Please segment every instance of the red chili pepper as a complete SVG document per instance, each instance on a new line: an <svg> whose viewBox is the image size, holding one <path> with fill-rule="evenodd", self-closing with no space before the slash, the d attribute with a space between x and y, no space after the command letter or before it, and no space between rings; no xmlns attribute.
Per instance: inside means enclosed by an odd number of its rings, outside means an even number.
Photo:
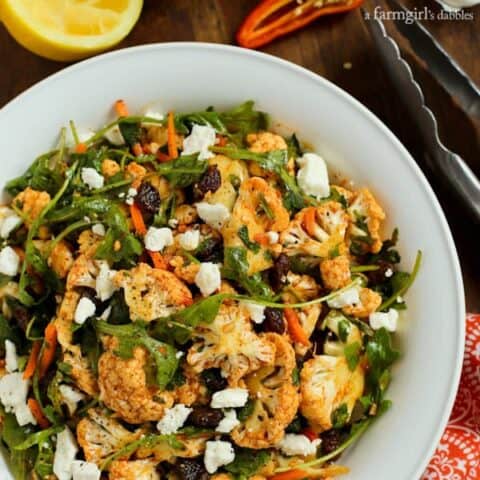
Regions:
<svg viewBox="0 0 480 480"><path fill-rule="evenodd" d="M319 5L318 0L305 0L301 3L291 0L262 0L250 13L244 21L237 33L237 41L240 46L247 48L257 48L270 42L279 37L287 34L303 27L322 16L345 12L359 7L363 2L363 0L349 0L341 2Z"/></svg>

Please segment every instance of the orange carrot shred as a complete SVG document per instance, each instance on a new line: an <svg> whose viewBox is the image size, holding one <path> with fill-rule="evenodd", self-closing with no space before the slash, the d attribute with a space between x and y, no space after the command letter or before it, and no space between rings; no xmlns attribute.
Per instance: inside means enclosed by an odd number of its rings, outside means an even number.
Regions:
<svg viewBox="0 0 480 480"><path fill-rule="evenodd" d="M311 441L318 439L318 435L310 428L308 427L304 429L303 429L301 433L307 437Z"/></svg>
<svg viewBox="0 0 480 480"><path fill-rule="evenodd" d="M142 213L139 207L134 202L130 207L130 212L134 228L135 228L136 233L140 235L144 235L147 233L147 229L144 221Z"/></svg>
<svg viewBox="0 0 480 480"><path fill-rule="evenodd" d="M167 129L167 137L168 153L171 158L174 159L178 157L178 152L176 140L176 133L175 129L174 116L173 112L168 112Z"/></svg>
<svg viewBox="0 0 480 480"><path fill-rule="evenodd" d="M301 480L307 478L307 472L304 471L299 469L295 469L273 475L267 478L270 480Z"/></svg>
<svg viewBox="0 0 480 480"><path fill-rule="evenodd" d="M308 338L300 323L299 318L297 314L293 309L289 308L285 308L284 312L287 321L288 329L290 335L294 341L302 344L308 346L309 342Z"/></svg>
<svg viewBox="0 0 480 480"><path fill-rule="evenodd" d="M152 260L154 267L159 269L163 269L163 270L167 269L167 265L165 260L162 255L158 252L151 251L147 250Z"/></svg>
<svg viewBox="0 0 480 480"><path fill-rule="evenodd" d="M23 378L26 380L32 378L36 369L38 360L38 355L40 351L41 345L42 342L38 340L33 343L31 352L27 362L26 367L23 373Z"/></svg>
<svg viewBox="0 0 480 480"><path fill-rule="evenodd" d="M270 243L268 235L265 233L258 233L254 235L254 240L261 245L264 246L268 245Z"/></svg>
<svg viewBox="0 0 480 480"><path fill-rule="evenodd" d="M49 323L45 330L45 335L44 348L40 359L39 366L39 377L42 378L45 374L52 363L54 359L56 350L57 342L57 331L55 326L53 323Z"/></svg>
<svg viewBox="0 0 480 480"><path fill-rule="evenodd" d="M140 143L135 143L132 147L133 154L138 157L139 155L140 157L143 153L143 149Z"/></svg>
<svg viewBox="0 0 480 480"><path fill-rule="evenodd" d="M45 429L49 427L50 423L43 413L40 404L33 398L29 398L27 402L27 404L33 416L36 420L41 429Z"/></svg>
<svg viewBox="0 0 480 480"><path fill-rule="evenodd" d="M126 104L124 100L120 99L115 102L115 110L116 112L119 117L125 117L129 115L128 109Z"/></svg>
<svg viewBox="0 0 480 480"><path fill-rule="evenodd" d="M85 143L78 143L75 147L75 152L81 154L86 152L88 147L87 146Z"/></svg>
<svg viewBox="0 0 480 480"><path fill-rule="evenodd" d="M304 226L306 230L309 235L313 236L315 235L316 225L316 211L315 207L310 207L306 209L304 216Z"/></svg>
<svg viewBox="0 0 480 480"><path fill-rule="evenodd" d="M162 162L163 163L171 161L172 159L170 156L158 150L156 154L158 161Z"/></svg>
<svg viewBox="0 0 480 480"><path fill-rule="evenodd" d="M217 135L217 141L216 145L222 147L226 146L228 141L227 137L221 135Z"/></svg>

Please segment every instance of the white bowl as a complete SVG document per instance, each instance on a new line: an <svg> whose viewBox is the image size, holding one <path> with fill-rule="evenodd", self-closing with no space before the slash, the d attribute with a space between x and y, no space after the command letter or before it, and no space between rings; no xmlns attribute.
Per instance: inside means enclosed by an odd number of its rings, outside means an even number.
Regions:
<svg viewBox="0 0 480 480"><path fill-rule="evenodd" d="M359 185L367 185L376 192L388 215L387 235L395 225L400 229L402 268L411 269L417 249L424 251L423 265L414 286L407 296L409 309L403 318L399 338L402 357L395 367L389 395L394 405L341 460L352 472L345 478L391 480L416 480L421 476L441 436L454 400L461 368L464 333L464 294L459 265L452 237L438 202L421 171L399 141L376 117L350 96L329 82L304 69L274 57L233 47L194 43L179 43L136 47L100 56L72 66L41 82L18 97L0 111L0 149L2 153L1 184L21 173L39 153L50 149L57 139L59 128L73 118L80 127L99 127L108 119L113 101L124 98L132 111L158 99L165 109L188 111L213 105L219 108L235 105L247 99L255 100L259 108L271 113L274 119L294 129L302 139L308 140L334 167L338 167ZM4 462L0 460L0 478L9 478Z"/></svg>

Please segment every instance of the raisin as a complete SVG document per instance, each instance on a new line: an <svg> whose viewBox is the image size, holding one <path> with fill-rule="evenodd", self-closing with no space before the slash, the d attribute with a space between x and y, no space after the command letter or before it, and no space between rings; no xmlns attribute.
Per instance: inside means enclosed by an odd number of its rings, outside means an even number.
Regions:
<svg viewBox="0 0 480 480"><path fill-rule="evenodd" d="M209 476L203 465L200 460L196 459L182 458L178 458L175 464L174 469L177 475L180 480L207 480Z"/></svg>
<svg viewBox="0 0 480 480"><path fill-rule="evenodd" d="M223 260L223 242L221 238L215 237L209 237L204 240L200 245L195 253L195 257L202 262L206 262L221 263Z"/></svg>
<svg viewBox="0 0 480 480"><path fill-rule="evenodd" d="M366 273L370 284L375 285L383 283L389 280L389 277L385 276L386 272L390 270L393 275L394 269L393 264L382 260L378 262L378 269L373 271L367 272Z"/></svg>
<svg viewBox="0 0 480 480"><path fill-rule="evenodd" d="M188 423L197 427L202 428L216 428L224 416L221 410L215 409L208 407L194 407L187 420Z"/></svg>
<svg viewBox="0 0 480 480"><path fill-rule="evenodd" d="M221 376L221 370L216 368L212 368L203 371L201 375L206 386L211 392L214 392L225 389L227 386L227 380Z"/></svg>
<svg viewBox="0 0 480 480"><path fill-rule="evenodd" d="M196 187L199 192L204 195L209 192L213 193L218 190L221 184L221 175L218 169L217 165L210 165L207 170L203 175Z"/></svg>
<svg viewBox="0 0 480 480"><path fill-rule="evenodd" d="M272 287L275 291L279 291L282 287L284 285L286 276L290 268L290 263L288 255L282 253L275 261L273 266L270 270L270 282Z"/></svg>
<svg viewBox="0 0 480 480"><path fill-rule="evenodd" d="M335 429L331 429L322 433L320 437L322 441L321 444L323 454L329 454L334 451L340 446L341 442L341 432Z"/></svg>
<svg viewBox="0 0 480 480"><path fill-rule="evenodd" d="M266 332L271 332L281 334L285 333L285 323L283 315L283 310L279 309L267 307L264 312L265 319L262 323L258 325L261 331Z"/></svg>
<svg viewBox="0 0 480 480"><path fill-rule="evenodd" d="M6 301L8 306L11 311L12 317L16 322L19 327L24 331L26 331L29 322L31 317L28 309L23 306L19 301L12 297L6 296Z"/></svg>
<svg viewBox="0 0 480 480"><path fill-rule="evenodd" d="M138 192L135 198L135 203L139 206L143 213L148 214L155 214L159 210L161 201L160 195L156 188L152 186L150 182L142 182L138 190Z"/></svg>

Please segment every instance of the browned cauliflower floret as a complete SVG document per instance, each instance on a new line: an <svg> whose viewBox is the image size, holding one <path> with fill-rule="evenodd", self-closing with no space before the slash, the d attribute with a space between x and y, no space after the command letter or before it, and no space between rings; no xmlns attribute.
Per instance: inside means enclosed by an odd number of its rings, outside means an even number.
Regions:
<svg viewBox="0 0 480 480"><path fill-rule="evenodd" d="M100 239L90 230L83 230L79 236L77 241L79 246L79 252L89 257L93 257L100 243Z"/></svg>
<svg viewBox="0 0 480 480"><path fill-rule="evenodd" d="M333 250L338 249L341 254L345 252L345 236L349 223L349 218L347 214L340 203L333 201L328 201L317 207L309 207L300 211L290 223L287 229L282 232L280 240L284 248L285 253L290 256L304 254L325 258L329 257Z"/></svg>
<svg viewBox="0 0 480 480"><path fill-rule="evenodd" d="M232 387L237 386L240 380L247 374L258 369L262 366L272 364L274 359L275 347L267 338L257 336L253 331L249 317L244 309L234 305L222 305L216 318L211 324L207 324L197 327L195 340L187 355L187 361L197 373L209 368L221 368Z"/></svg>
<svg viewBox="0 0 480 480"><path fill-rule="evenodd" d="M66 277L69 271L73 267L74 260L71 248L66 241L62 240L56 244L52 251L48 260L48 264L55 272L62 279Z"/></svg>
<svg viewBox="0 0 480 480"><path fill-rule="evenodd" d="M352 226L350 230L350 236L371 236L372 242L370 245L363 243L369 247L369 251L373 253L378 253L383 245L380 236L381 223L385 218L385 213L372 194L368 189L364 188L356 193L353 200L348 208L348 212L351 218ZM359 220L364 221L369 232L365 232L358 224Z"/></svg>
<svg viewBox="0 0 480 480"><path fill-rule="evenodd" d="M302 328L308 338L311 336L315 329L322 307L320 304L315 304L297 310L298 317ZM311 346L310 342L308 346L297 342L295 344L295 349L296 353L302 356L305 355Z"/></svg>
<svg viewBox="0 0 480 480"><path fill-rule="evenodd" d="M129 308L132 321L141 320L148 322L161 317L165 317L192 303L192 296L190 291L186 285L174 274L165 270L153 268L144 263L141 263L131 270L123 270L118 272L113 279L115 285L124 289L125 295L125 300Z"/></svg>
<svg viewBox="0 0 480 480"><path fill-rule="evenodd" d="M86 255L80 254L75 260L69 271L67 278L66 287L67 290L71 290L76 287L84 287L95 288L96 283L95 278L98 272L98 269L96 264L91 258Z"/></svg>
<svg viewBox="0 0 480 480"><path fill-rule="evenodd" d="M173 390L173 392L175 403L181 403L188 406L192 405L194 403L206 403L208 391L205 386L200 380L198 374L194 371L192 367L187 364L183 368L183 375L185 379L184 383Z"/></svg>
<svg viewBox="0 0 480 480"><path fill-rule="evenodd" d="M340 255L334 258L323 260L320 265L320 269L323 285L330 290L337 290L343 288L351 281L350 262L347 255Z"/></svg>
<svg viewBox="0 0 480 480"><path fill-rule="evenodd" d="M200 263L187 263L184 257L180 256L174 256L169 262L171 267L173 267L174 274L180 279L184 281L189 284L195 283L195 278L200 268Z"/></svg>
<svg viewBox="0 0 480 480"><path fill-rule="evenodd" d="M102 163L101 168L102 174L107 177L111 177L117 174L121 169L119 164L115 161L111 159L104 159Z"/></svg>
<svg viewBox="0 0 480 480"><path fill-rule="evenodd" d="M366 288L361 288L359 294L360 299L360 303L343 307L342 310L345 314L350 315L354 317L360 318L364 318L368 317L371 313L375 312L382 303L382 299L380 294L370 289Z"/></svg>
<svg viewBox="0 0 480 480"><path fill-rule="evenodd" d="M253 177L243 182L239 190L239 195L232 212L230 219L222 229L225 247L243 247L244 243L237 233L246 226L248 230L249 241L255 242L264 237L266 233L271 231L280 232L288 226L289 220L289 214L283 205L280 193L263 179L258 177ZM256 252L247 249L247 259L249 266L248 275L270 268L272 264L270 257L266 255L266 246L261 242L262 247ZM265 208L269 209L269 214L265 213Z"/></svg>
<svg viewBox="0 0 480 480"><path fill-rule="evenodd" d="M178 206L175 210L174 217L179 223L179 225L190 225L198 220L198 213L196 208L191 205L186 204Z"/></svg>
<svg viewBox="0 0 480 480"><path fill-rule="evenodd" d="M112 337L107 337L104 341L106 352L101 355L98 364L98 370L100 393L100 398L106 406L117 413L121 418L130 423L137 424L149 421L156 421L162 418L165 410L173 405L173 392L161 392L157 387L148 387L145 368L147 363L147 353L143 347L134 347L133 352L133 357L125 360L114 353L119 341Z"/></svg>
<svg viewBox="0 0 480 480"><path fill-rule="evenodd" d="M231 434L233 441L239 446L256 449L269 448L278 443L284 436L286 427L291 423L297 411L299 403L299 395L297 389L292 382L292 373L296 365L294 351L286 337L273 333L267 333L261 337L275 345L275 357L273 365L264 366L244 379L254 404L253 411L246 421L234 429Z"/></svg>
<svg viewBox="0 0 480 480"><path fill-rule="evenodd" d="M20 204L22 212L25 214L25 221L28 226L37 218L45 207L50 201L50 196L48 192L35 190L29 187L27 187L24 191L20 192L13 200L14 205Z"/></svg>
<svg viewBox="0 0 480 480"><path fill-rule="evenodd" d="M161 478L156 468L157 466L157 462L146 459L144 460L120 460L112 462L112 463L109 469L109 480L160 480Z"/></svg>
<svg viewBox="0 0 480 480"><path fill-rule="evenodd" d="M301 275L289 272L286 277L286 286L282 295L282 299L284 303L293 303L306 301L314 299L319 296L319 288L314 278L307 275Z"/></svg>
<svg viewBox="0 0 480 480"><path fill-rule="evenodd" d="M349 368L345 356L337 356L319 355L304 363L301 373L301 393L300 410L303 416L308 420L310 425L317 433L332 428L331 414L345 402L350 415L357 399L362 395L364 388L364 371L360 365L352 372Z"/></svg>
<svg viewBox="0 0 480 480"><path fill-rule="evenodd" d="M83 450L86 460L100 466L107 457L112 454L117 452L126 445L140 438L142 432L131 432L123 427L116 419L111 416L96 409L90 409L87 416L80 420L77 426L76 434L78 443Z"/></svg>
<svg viewBox="0 0 480 480"><path fill-rule="evenodd" d="M249 150L259 153L263 153L276 150L287 150L287 145L283 137L279 135L270 132L264 131L263 132L253 133L247 135L247 142L249 145Z"/></svg>
<svg viewBox="0 0 480 480"><path fill-rule="evenodd" d="M350 202L354 196L354 192L344 187L337 185L331 185L331 190L336 190L337 192L338 193L344 197L347 203L351 203Z"/></svg>
<svg viewBox="0 0 480 480"><path fill-rule="evenodd" d="M139 182L143 179L147 172L146 168L136 162L131 162L126 166L125 170L127 178L130 178Z"/></svg>

